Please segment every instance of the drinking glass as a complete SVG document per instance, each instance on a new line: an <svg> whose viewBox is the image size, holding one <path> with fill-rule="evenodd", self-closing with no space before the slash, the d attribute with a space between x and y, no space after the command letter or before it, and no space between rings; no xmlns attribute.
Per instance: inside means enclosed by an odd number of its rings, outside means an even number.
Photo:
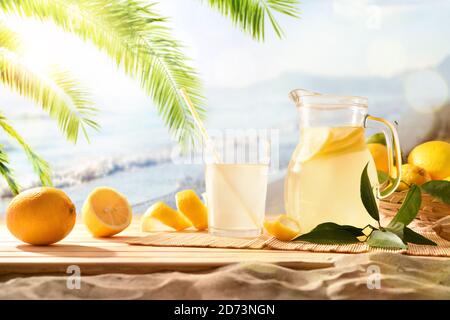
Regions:
<svg viewBox="0 0 450 320"><path fill-rule="evenodd" d="M270 147L268 140L255 135L248 134L238 136L228 135L212 139L215 156L212 161L207 161L205 174L206 192L208 211L209 232L214 235L233 237L255 237L261 234L264 217L270 157Z"/></svg>

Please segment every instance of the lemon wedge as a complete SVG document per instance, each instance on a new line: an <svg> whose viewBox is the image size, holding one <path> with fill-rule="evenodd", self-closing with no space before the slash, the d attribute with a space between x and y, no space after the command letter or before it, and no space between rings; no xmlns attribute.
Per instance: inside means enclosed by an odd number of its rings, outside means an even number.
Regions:
<svg viewBox="0 0 450 320"><path fill-rule="evenodd" d="M285 214L278 216L275 220L271 221L267 220L264 222L264 226L268 233L280 240L285 241L289 241L297 237L300 233L300 226L298 222L294 219L290 217Z"/></svg>
<svg viewBox="0 0 450 320"><path fill-rule="evenodd" d="M182 214L188 218L197 230L205 230L208 226L208 212L207 208L193 190L184 190L176 194L176 204L178 209Z"/></svg>
<svg viewBox="0 0 450 320"><path fill-rule="evenodd" d="M140 224L140 230L143 232L152 232L169 231L173 231L173 228L170 227L166 225L159 220L151 216L152 211L151 210L147 210L143 216L141 217Z"/></svg>
<svg viewBox="0 0 450 320"><path fill-rule="evenodd" d="M302 131L301 145L299 150L296 156L296 160L300 162L305 162L309 160L319 153L327 143L331 136L329 128L325 127L311 127L309 128L304 128Z"/></svg>
<svg viewBox="0 0 450 320"><path fill-rule="evenodd" d="M141 230L147 232L156 231L158 225L157 221L178 231L183 230L192 226L191 222L181 213L179 211L175 210L163 202L157 202L150 207L141 218Z"/></svg>
<svg viewBox="0 0 450 320"><path fill-rule="evenodd" d="M126 197L112 188L104 187L100 187L93 190L88 197L85 202L82 209L82 215L84 223L93 236L98 237L108 237L116 234L128 227L132 219L132 209Z"/></svg>

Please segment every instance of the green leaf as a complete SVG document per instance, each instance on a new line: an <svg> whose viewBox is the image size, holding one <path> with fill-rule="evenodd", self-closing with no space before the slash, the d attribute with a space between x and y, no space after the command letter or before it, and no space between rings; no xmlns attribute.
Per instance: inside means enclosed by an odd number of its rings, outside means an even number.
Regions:
<svg viewBox="0 0 450 320"><path fill-rule="evenodd" d="M12 138L21 146L24 152L32 165L35 172L39 177L42 185L47 186L52 186L51 176L51 172L49 164L37 154L34 151L25 141L21 135L8 123L6 117L0 113L0 127ZM12 188L10 188L13 193L16 191Z"/></svg>
<svg viewBox="0 0 450 320"><path fill-rule="evenodd" d="M431 240L427 238L407 227L405 227L403 232L404 236L403 238L404 242L408 243L412 243L422 245L429 245L436 246L437 244Z"/></svg>
<svg viewBox="0 0 450 320"><path fill-rule="evenodd" d="M421 193L420 188L416 185L412 185L409 190L408 193L399 210L386 228L392 228L400 223L406 226L410 224L416 217L421 205Z"/></svg>
<svg viewBox="0 0 450 320"><path fill-rule="evenodd" d="M11 51L17 51L21 46L18 35L12 30L5 25L4 23L0 22L0 47L4 48Z"/></svg>
<svg viewBox="0 0 450 320"><path fill-rule="evenodd" d="M440 180L433 180L435 181L430 181L422 185L421 188L426 192L432 196L439 199L445 203L450 204L450 181Z"/></svg>
<svg viewBox="0 0 450 320"><path fill-rule="evenodd" d="M369 246L378 248L401 249L406 249L407 247L403 242L401 238L396 235L396 234L389 231L376 230L374 231L373 231L367 242Z"/></svg>
<svg viewBox="0 0 450 320"><path fill-rule="evenodd" d="M276 35L280 38L283 36L283 32L279 24L275 18L274 13L278 13L297 18L299 17L299 12L298 8L299 2L298 0L216 0L202 0L202 2L207 2L209 6L224 16L232 20L233 24L239 26L243 32L250 34L255 40L264 40L265 36L266 18L268 18Z"/></svg>
<svg viewBox="0 0 450 320"><path fill-rule="evenodd" d="M20 191L20 187L14 177L12 170L9 166L9 159L7 154L4 149L3 145L0 145L0 175L2 175L7 183L13 195L17 195Z"/></svg>
<svg viewBox="0 0 450 320"><path fill-rule="evenodd" d="M390 180L391 180L391 179L387 173L383 171L378 170L377 172L378 178L379 183L382 184Z"/></svg>
<svg viewBox="0 0 450 320"><path fill-rule="evenodd" d="M356 243L360 241L356 238L359 236L364 235L361 228L358 228L351 226L344 225L344 226L329 222L319 225L310 232L302 235L296 238L295 240L307 241L308 242L320 244L341 244Z"/></svg>
<svg viewBox="0 0 450 320"><path fill-rule="evenodd" d="M93 103L90 99L88 94L83 90L75 79L68 73L54 68L50 74L39 72L35 70L23 62L20 55L3 47L0 38L0 83L23 96L28 98L38 105L54 119L56 120L60 129L66 136L69 141L76 142L79 134L79 129L85 132L87 126L98 130L98 125L91 119L96 113Z"/></svg>
<svg viewBox="0 0 450 320"><path fill-rule="evenodd" d="M375 134L374 134L368 138L367 138L366 142L367 144L372 143L377 143L382 144L386 146L386 142L385 135L382 133L377 133Z"/></svg>
<svg viewBox="0 0 450 320"><path fill-rule="evenodd" d="M385 228L384 229L389 231L395 234L402 239L404 239L404 232L405 226L404 224L400 222L394 222L393 224L391 220L391 223Z"/></svg>
<svg viewBox="0 0 450 320"><path fill-rule="evenodd" d="M365 167L361 176L360 190L360 194L362 202L363 202L364 206L371 217L379 222L379 215L378 206L374 195L373 190L368 174L368 163Z"/></svg>

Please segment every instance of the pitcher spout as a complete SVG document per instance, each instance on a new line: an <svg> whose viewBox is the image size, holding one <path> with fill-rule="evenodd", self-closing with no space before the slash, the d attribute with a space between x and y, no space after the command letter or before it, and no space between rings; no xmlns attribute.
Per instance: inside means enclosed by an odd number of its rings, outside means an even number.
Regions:
<svg viewBox="0 0 450 320"><path fill-rule="evenodd" d="M302 105L302 97L307 96L313 96L322 95L319 93L304 89L295 89L289 93L289 97L298 107Z"/></svg>

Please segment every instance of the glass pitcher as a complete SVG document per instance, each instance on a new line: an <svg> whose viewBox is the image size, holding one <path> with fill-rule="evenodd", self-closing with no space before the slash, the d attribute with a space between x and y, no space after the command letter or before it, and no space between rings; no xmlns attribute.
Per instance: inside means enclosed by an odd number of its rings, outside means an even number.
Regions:
<svg viewBox="0 0 450 320"><path fill-rule="evenodd" d="M381 125L381 130L385 134L388 152L388 167L390 172L395 165L398 174L395 176L400 177L401 155L398 136L395 127L387 120L368 115L367 98L352 96L341 96L317 93L305 90L299 89L291 92L289 97L296 103L299 114L300 140L290 160L285 182L285 207L287 214L299 221L302 233L307 233L320 224L326 222L332 222L343 225L350 225L363 228L369 224L376 226L377 224L367 212L360 198L360 180L364 167L368 164L368 174L376 196L379 199L389 196L398 186L401 178L396 178L393 182L380 185L374 161L365 143L365 129L370 123Z"/></svg>

